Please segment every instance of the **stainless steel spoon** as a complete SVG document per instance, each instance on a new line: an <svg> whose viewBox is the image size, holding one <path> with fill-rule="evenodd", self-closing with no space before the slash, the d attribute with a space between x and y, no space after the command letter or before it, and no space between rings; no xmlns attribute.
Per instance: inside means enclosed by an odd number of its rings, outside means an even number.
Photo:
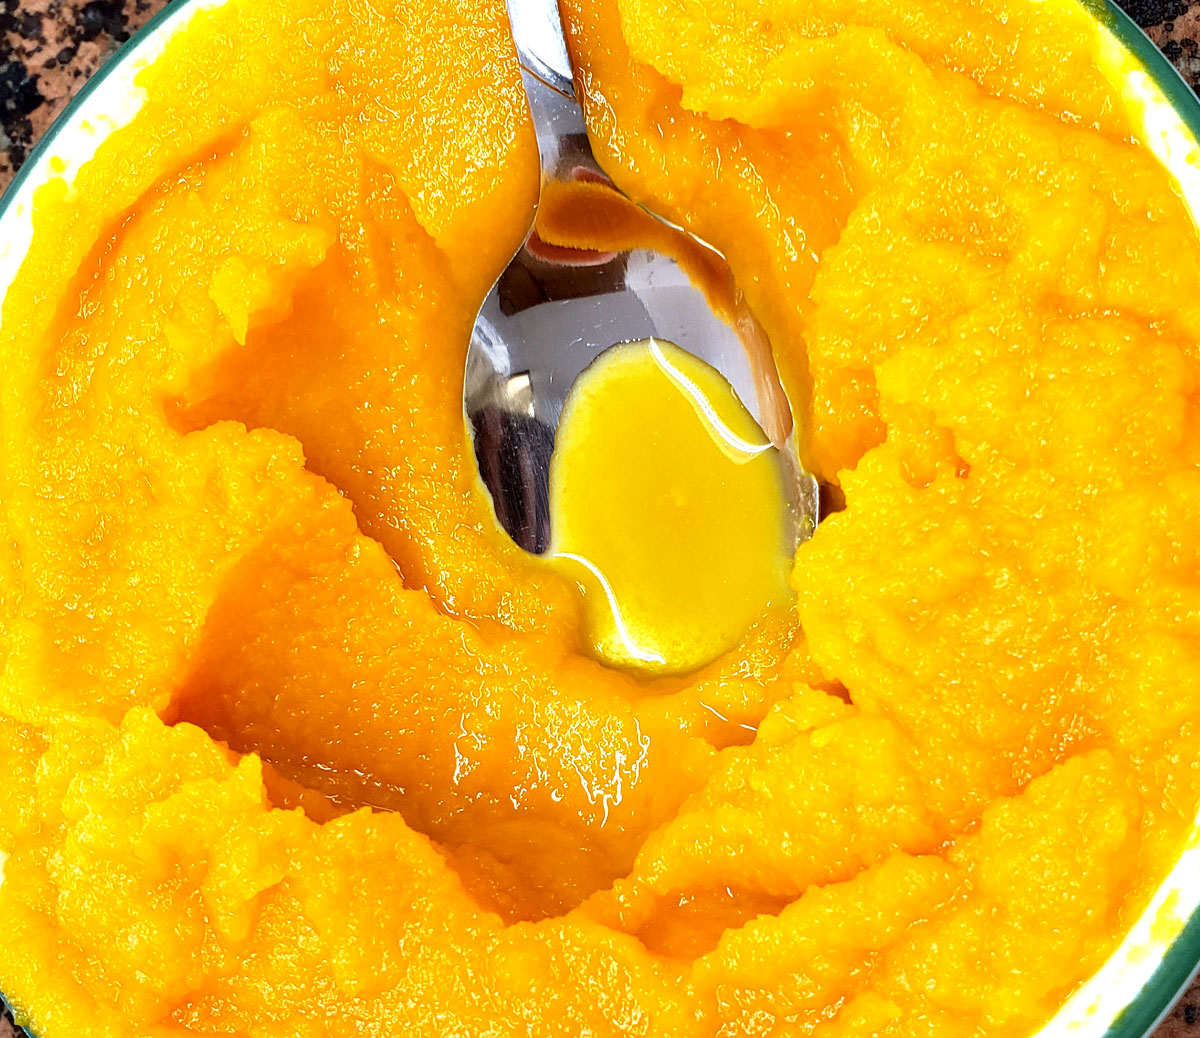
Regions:
<svg viewBox="0 0 1200 1038"><path fill-rule="evenodd" d="M551 196L555 197L554 224L607 228L622 242L597 247L594 238L565 247L547 242L537 213L524 242L486 297L472 330L464 382L464 403L481 475L491 494L498 521L520 547L541 554L550 542L548 476L555 431L566 395L579 374L604 350L616 344L653 338L669 340L720 370L781 453L791 500L787 502L798 541L812 533L818 517L817 486L798 462L791 409L781 386L765 333L747 307L720 253L690 234L635 205L612 184L593 157L579 103L556 0L506 0L541 160L541 217Z"/></svg>

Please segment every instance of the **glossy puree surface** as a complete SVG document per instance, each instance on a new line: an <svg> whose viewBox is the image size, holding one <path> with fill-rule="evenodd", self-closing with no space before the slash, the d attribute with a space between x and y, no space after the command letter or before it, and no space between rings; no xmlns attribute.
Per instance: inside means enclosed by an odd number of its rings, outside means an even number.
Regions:
<svg viewBox="0 0 1200 1038"><path fill-rule="evenodd" d="M0 988L42 1038L422 1036L1025 1036L1102 962L1179 852L1200 800L1200 428L1200 248L1190 216L1100 69L1091 16L1071 0L568 0L565 10L598 157L623 189L722 249L775 348L808 465L846 501L796 553L790 597L766 608L730 649L690 676L639 677L595 661L575 580L506 540L477 481L461 407L463 353L476 307L527 225L537 186L536 154L500 0L232 0L197 17L142 76L146 105L77 176L39 191L32 249L4 302L0 341L0 911L6 933Z"/></svg>
<svg viewBox="0 0 1200 1038"><path fill-rule="evenodd" d="M587 635L597 657L641 674L690 673L729 651L764 612L789 602L788 572L798 536L783 458L719 372L669 341L651 339L620 344L602 352L571 387L557 428L549 475L549 502L552 538L547 555L562 573L575 579L583 595Z"/></svg>

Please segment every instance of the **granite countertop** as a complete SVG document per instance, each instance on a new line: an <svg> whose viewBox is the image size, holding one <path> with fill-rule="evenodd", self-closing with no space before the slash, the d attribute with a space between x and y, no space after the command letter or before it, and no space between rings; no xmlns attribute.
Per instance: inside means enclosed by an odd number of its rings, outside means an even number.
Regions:
<svg viewBox="0 0 1200 1038"><path fill-rule="evenodd" d="M0 191L7 185L40 135L86 79L122 43L170 0L0 0ZM1182 73L1193 89L1200 91L1200 0L1118 0ZM1153 1038L1200 1038L1200 980L1196 982L1156 1032ZM17 1034L6 1015L0 1010L0 1038L13 1038Z"/></svg>

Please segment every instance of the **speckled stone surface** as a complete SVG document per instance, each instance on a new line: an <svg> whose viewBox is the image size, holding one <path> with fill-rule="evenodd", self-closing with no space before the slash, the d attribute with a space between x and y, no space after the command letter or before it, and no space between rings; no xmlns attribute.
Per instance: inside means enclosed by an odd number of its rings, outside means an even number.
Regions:
<svg viewBox="0 0 1200 1038"><path fill-rule="evenodd" d="M0 0L0 189L7 185L41 134L87 78L121 45L170 0ZM1200 0L1118 0L1183 74L1193 89L1200 89ZM1153 1038L1200 1038L1200 981L1189 990L1155 1033ZM7 1013L0 1008L0 1038L17 1038ZM0 957L5 953L0 936Z"/></svg>
<svg viewBox="0 0 1200 1038"><path fill-rule="evenodd" d="M165 5L162 0L0 0L0 188L8 183L34 143L83 82L154 13Z"/></svg>

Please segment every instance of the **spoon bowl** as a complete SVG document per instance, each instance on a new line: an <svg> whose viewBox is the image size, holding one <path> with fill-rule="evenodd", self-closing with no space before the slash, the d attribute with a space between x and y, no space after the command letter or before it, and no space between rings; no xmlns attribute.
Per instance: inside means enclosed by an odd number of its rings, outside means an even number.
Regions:
<svg viewBox="0 0 1200 1038"><path fill-rule="evenodd" d="M540 555L551 542L548 477L558 420L571 385L601 352L615 345L651 339L668 341L707 362L721 373L785 459L789 509L797 539L808 537L817 522L817 487L798 461L791 408L780 382L766 334L747 305L719 251L634 202L618 190L594 159L577 95L555 0L509 0L508 9L541 159L541 198L524 241L485 299L472 329L464 382L464 405L482 478L491 495L498 521L520 547Z"/></svg>

